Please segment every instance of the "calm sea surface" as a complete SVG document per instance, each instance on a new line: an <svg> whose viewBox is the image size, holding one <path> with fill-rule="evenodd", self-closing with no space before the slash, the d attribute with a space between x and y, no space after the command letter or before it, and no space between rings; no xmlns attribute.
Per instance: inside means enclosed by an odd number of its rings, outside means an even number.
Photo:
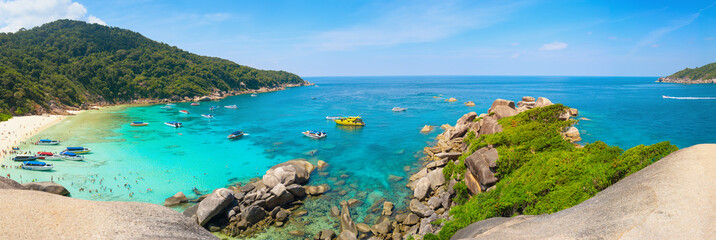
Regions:
<svg viewBox="0 0 716 240"><path fill-rule="evenodd" d="M306 232L313 233L337 222L327 216L326 211L341 200L356 198L365 202L354 212L356 221L371 223L375 216L368 213L373 203L386 199L402 207L405 198L410 194L405 186L408 176L419 169L416 159L422 157L421 151L440 132L418 133L424 125L454 124L459 117L470 111L485 112L496 97L518 102L522 96L546 97L555 102L579 109L580 117L590 118L578 124L584 143L600 140L626 149L636 145L670 141L681 148L700 143L716 142L716 130L713 126L716 113L716 85L687 85L655 83L656 77L583 77L451 76L405 77L323 77L305 78L317 86L294 88L278 92L230 97L217 102L202 102L199 107L180 102L171 110L160 109L160 105L106 108L73 116L35 136L33 140L43 137L63 140L63 145L56 147L20 146L25 150L38 151L42 150L59 151L66 146L82 146L94 149L85 162L54 161L55 169L49 172L35 172L2 168L1 173L21 182L54 180L67 187L75 198L112 201L138 201L162 204L164 199L179 191L195 198L192 187L207 192L219 187L261 176L271 166L290 159L305 158L312 162L323 160L331 164L327 176L313 174L310 184L330 183L334 189L326 196L306 201L307 216L297 221ZM337 115L360 115L368 125L364 127L339 127L324 117ZM324 130L329 137L322 140L311 140L300 133L306 130ZM250 134L234 142L225 137L234 130L242 130ZM181 121L185 127L176 129L163 125L164 121ZM151 125L143 127L129 127L130 121L146 121ZM238 109L221 108L212 112L208 109L213 105L223 106L237 104ZM267 234L283 234L292 228L270 230ZM391 112L392 107L408 107L406 112ZM684 99L662 98L662 95L681 97L706 99ZM401 181L388 180L389 175L404 177ZM465 101L475 101L476 107L463 106ZM458 102L448 103L443 98L457 97ZM215 119L204 119L199 114L213 114ZM18 164L5 159L1 163L14 166ZM178 113L181 109L190 111L189 116Z"/></svg>

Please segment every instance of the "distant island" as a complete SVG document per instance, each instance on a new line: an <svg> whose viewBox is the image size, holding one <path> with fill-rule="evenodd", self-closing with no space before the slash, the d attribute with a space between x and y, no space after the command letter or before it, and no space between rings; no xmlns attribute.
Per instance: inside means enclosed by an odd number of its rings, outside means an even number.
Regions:
<svg viewBox="0 0 716 240"><path fill-rule="evenodd" d="M132 31L72 20L60 20L27 30L23 29L15 33L0 33L0 112L1 116L49 113L63 113L65 109L85 108L95 104L104 105L137 102L182 101L222 97L260 90L267 91L308 84L302 78L289 72L262 70L240 65L225 59L196 55L167 44L154 41Z"/></svg>
<svg viewBox="0 0 716 240"><path fill-rule="evenodd" d="M693 69L687 68L671 75L666 77L659 78L656 82L678 83L691 84L712 83L716 83L716 63L712 63Z"/></svg>

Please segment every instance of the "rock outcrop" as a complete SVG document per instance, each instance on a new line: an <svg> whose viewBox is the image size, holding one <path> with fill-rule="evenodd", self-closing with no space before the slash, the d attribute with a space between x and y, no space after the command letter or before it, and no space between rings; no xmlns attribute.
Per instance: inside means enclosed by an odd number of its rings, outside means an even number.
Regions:
<svg viewBox="0 0 716 240"><path fill-rule="evenodd" d="M30 190L40 191L59 195L64 196L69 196L70 192L63 186L54 182L27 182L29 183L25 183L21 184L21 185Z"/></svg>
<svg viewBox="0 0 716 240"><path fill-rule="evenodd" d="M456 233L451 239L616 239L716 239L716 190L713 186L716 181L716 144L701 144L677 151L616 183L600 192L595 196L573 207L555 213L536 216L519 216L511 218L493 218L474 223Z"/></svg>
<svg viewBox="0 0 716 240"><path fill-rule="evenodd" d="M39 191L24 190L11 180L0 177L0 201L4 202L0 206L0 222L13 225L4 228L0 233L0 239L158 239L219 239L197 224L192 220L175 211L165 207L153 204L132 202L106 202L82 200Z"/></svg>

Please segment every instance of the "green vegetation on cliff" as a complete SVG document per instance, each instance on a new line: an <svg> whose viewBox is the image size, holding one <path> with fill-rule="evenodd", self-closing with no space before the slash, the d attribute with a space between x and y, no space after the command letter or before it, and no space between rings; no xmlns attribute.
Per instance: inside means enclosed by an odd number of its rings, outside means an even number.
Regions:
<svg viewBox="0 0 716 240"><path fill-rule="evenodd" d="M694 69L688 68L677 72L667 77L671 79L686 79L697 80L701 79L705 80L712 79L716 79L716 63L712 63Z"/></svg>
<svg viewBox="0 0 716 240"><path fill-rule="evenodd" d="M59 20L28 30L21 30L16 33L0 33L0 113L22 114L42 112L54 106L79 106L85 103L100 102L117 103L140 99L159 99L177 97L189 97L206 95L214 91L230 91L274 87L284 84L297 84L305 82L298 76L287 72L259 70L219 58L200 56L147 38L138 33L114 27L109 27L72 20Z"/></svg>
<svg viewBox="0 0 716 240"><path fill-rule="evenodd" d="M531 215L553 213L578 204L592 197L597 193L623 178L645 167L678 149L667 141L648 146L640 145L625 151L615 146L611 146L599 141L579 148L562 138L560 131L571 124L573 120L565 121L558 120L558 116L568 108L560 104L550 106L532 109L515 116L498 120L504 132L477 137L471 132L464 140L470 144L469 150L459 159L460 164L456 165L450 164L443 169L446 179L462 179L466 171L463 162L465 158L478 149L489 144L495 146L499 153L496 174L500 179L493 190L470 197L464 183L455 185L457 203L464 199L464 204L453 207L449 214L454 218L444 226L437 236L432 234L426 235L424 239L448 239L458 230L474 222L493 217L509 217L522 214Z"/></svg>

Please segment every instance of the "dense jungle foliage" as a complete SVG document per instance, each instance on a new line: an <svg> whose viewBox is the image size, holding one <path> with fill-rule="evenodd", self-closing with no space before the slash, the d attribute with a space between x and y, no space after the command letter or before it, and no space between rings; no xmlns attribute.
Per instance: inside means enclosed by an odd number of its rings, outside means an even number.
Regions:
<svg viewBox="0 0 716 240"><path fill-rule="evenodd" d="M59 20L28 30L22 29L15 33L0 33L0 113L17 115L44 112L54 106L79 106L83 104L96 102L117 103L146 98L153 99L206 95L215 90L222 91L253 89L276 86L286 83L300 83L304 82L299 76L283 71L258 70L223 59L196 55L166 44L157 42L129 30L70 20Z"/></svg>

